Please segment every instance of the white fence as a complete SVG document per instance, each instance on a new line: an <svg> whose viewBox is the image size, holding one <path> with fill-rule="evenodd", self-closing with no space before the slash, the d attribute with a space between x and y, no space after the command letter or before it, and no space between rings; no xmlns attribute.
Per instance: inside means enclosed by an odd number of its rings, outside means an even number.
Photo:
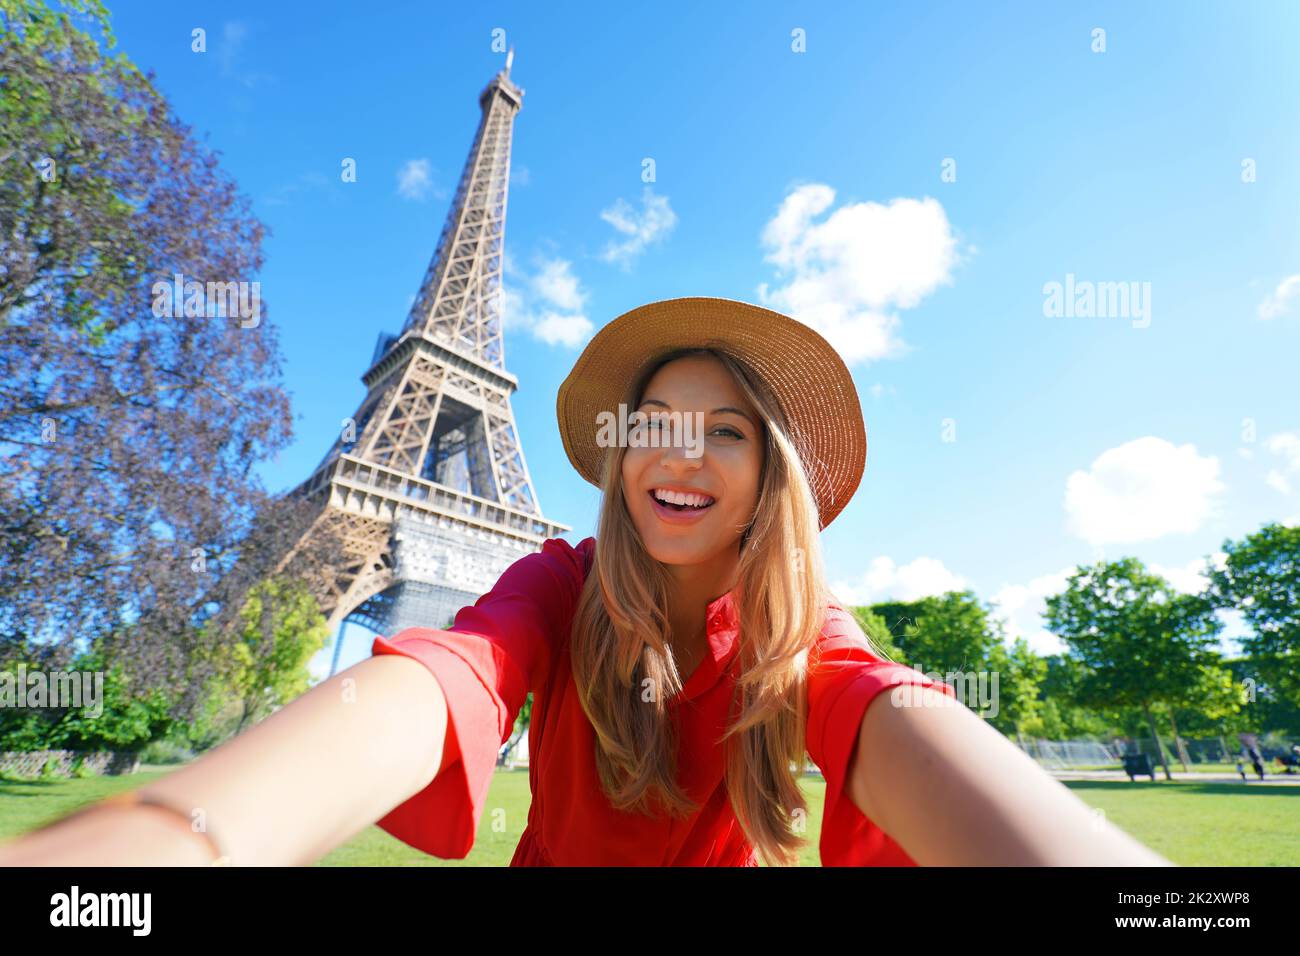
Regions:
<svg viewBox="0 0 1300 956"><path fill-rule="evenodd" d="M1091 741L1053 741L1038 739L1022 738L1016 741L1024 751L1046 769L1060 770L1122 764L1121 753L1118 747Z"/></svg>

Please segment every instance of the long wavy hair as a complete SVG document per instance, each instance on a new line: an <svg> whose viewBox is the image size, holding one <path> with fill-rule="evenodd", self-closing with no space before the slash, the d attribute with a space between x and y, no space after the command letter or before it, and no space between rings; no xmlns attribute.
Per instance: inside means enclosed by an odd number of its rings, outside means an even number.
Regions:
<svg viewBox="0 0 1300 956"><path fill-rule="evenodd" d="M737 528L739 563L738 597L739 635L738 712L718 744L725 747L725 781L733 809L746 837L769 865L792 865L805 841L796 834L807 808L795 776L804 770L807 658L823 623L828 592L820 547L818 509L799 453L800 437L792 431L775 394L750 367L722 348L688 348L662 352L648 359L623 396L626 409L638 409L651 376L667 363L688 355L711 355L723 364L761 417L766 451L755 512L747 528ZM676 781L677 738L668 706L683 686L668 640L671 630L666 612L672 579L663 565L650 556L627 508L622 489L622 465L626 446L609 447L603 464L598 546L575 612L571 643L574 681L596 736L596 765L603 790L613 806L621 810L686 817L699 808ZM659 689L647 700L642 687Z"/></svg>

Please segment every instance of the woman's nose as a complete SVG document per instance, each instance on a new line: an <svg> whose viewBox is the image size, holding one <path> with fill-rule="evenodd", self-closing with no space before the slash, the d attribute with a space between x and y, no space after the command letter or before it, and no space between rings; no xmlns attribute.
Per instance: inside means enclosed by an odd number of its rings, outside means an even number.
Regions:
<svg viewBox="0 0 1300 956"><path fill-rule="evenodd" d="M693 428L694 422L686 421L684 415L681 427L673 432L664 446L661 459L663 463L695 469L699 468L703 459L703 444L700 434L703 428L697 427Z"/></svg>

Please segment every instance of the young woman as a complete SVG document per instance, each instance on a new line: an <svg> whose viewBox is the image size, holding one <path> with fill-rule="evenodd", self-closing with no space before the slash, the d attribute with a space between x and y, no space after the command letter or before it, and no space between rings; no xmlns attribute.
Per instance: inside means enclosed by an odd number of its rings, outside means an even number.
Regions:
<svg viewBox="0 0 1300 956"><path fill-rule="evenodd" d="M1092 811L961 702L952 688L880 655L825 583L818 534L843 510L858 486L865 466L866 434L853 380L835 350L807 325L757 306L723 299L689 298L652 303L617 318L594 336L559 391L557 410L565 450L581 475L603 490L597 536L573 545L556 538L516 562L447 629L417 628L375 639L372 658L333 677L216 751L118 801L105 801L0 850L2 864L302 864L316 859L373 822L411 845L445 858L468 854L485 809L495 762L529 690L535 694L529 730L532 805L511 865L778 865L794 863L808 811L796 780L807 752L827 783L819 849L825 865L1170 865Z"/></svg>

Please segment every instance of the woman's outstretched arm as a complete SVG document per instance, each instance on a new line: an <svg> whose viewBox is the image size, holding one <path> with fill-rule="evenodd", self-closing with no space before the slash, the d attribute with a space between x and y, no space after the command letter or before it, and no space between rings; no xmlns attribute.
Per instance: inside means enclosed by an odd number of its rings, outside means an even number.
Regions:
<svg viewBox="0 0 1300 956"><path fill-rule="evenodd" d="M1098 815L970 709L932 687L902 686L877 695L866 709L847 773L849 796L864 815L888 834L921 866L1167 866L1174 865Z"/></svg>
<svg viewBox="0 0 1300 956"><path fill-rule="evenodd" d="M209 829L224 841L232 865L304 865L317 859L428 785L441 766L447 725L447 705L440 686L427 667L405 656L383 655L366 660L326 680L258 724L199 759L140 789L201 813ZM203 865L212 860L203 840L166 812L147 806L105 807L64 822L58 821L0 848L0 865Z"/></svg>

